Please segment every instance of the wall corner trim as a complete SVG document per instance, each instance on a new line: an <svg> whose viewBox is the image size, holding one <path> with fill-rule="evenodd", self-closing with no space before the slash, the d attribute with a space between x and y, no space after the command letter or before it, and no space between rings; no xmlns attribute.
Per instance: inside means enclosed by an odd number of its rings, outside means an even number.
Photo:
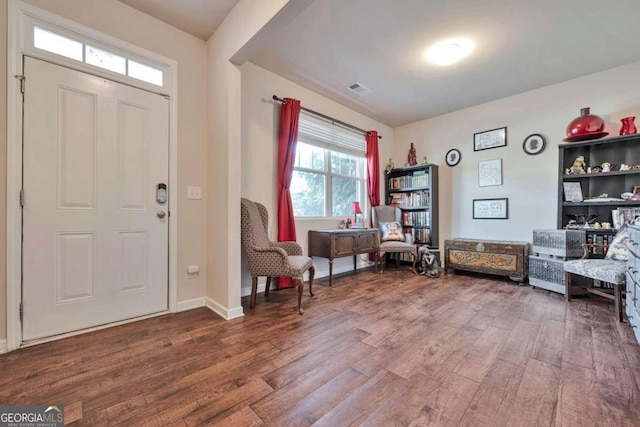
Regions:
<svg viewBox="0 0 640 427"><path fill-rule="evenodd" d="M206 296L206 301L205 306L226 320L231 320L239 317L243 317L244 315L242 306L237 307L229 309L225 307L216 301Z"/></svg>
<svg viewBox="0 0 640 427"><path fill-rule="evenodd" d="M8 352L7 341L6 339L1 339L0 342L0 354L3 354Z"/></svg>

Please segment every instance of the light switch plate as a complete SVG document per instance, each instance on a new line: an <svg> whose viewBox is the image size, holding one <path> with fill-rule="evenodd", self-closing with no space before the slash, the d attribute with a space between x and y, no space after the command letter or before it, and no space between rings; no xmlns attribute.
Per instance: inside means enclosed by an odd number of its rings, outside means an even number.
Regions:
<svg viewBox="0 0 640 427"><path fill-rule="evenodd" d="M188 186L187 189L187 195L188 199L202 199L201 187Z"/></svg>

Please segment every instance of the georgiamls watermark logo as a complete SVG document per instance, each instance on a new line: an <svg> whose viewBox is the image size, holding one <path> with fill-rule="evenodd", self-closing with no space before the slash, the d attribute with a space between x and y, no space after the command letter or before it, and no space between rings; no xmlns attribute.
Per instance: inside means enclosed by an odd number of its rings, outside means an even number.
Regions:
<svg viewBox="0 0 640 427"><path fill-rule="evenodd" d="M0 406L0 427L62 427L64 424L64 406L49 406L43 405L41 406Z"/></svg>

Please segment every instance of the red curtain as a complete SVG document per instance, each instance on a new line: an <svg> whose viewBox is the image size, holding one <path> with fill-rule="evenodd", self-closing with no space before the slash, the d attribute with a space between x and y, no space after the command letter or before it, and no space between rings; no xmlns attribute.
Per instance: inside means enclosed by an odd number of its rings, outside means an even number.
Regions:
<svg viewBox="0 0 640 427"><path fill-rule="evenodd" d="M380 172L378 146L378 135L377 131L368 131L366 137L366 154L368 177L368 186L367 184L369 200L372 207L380 205ZM369 261L374 261L376 255L370 252L369 257ZM372 225L371 216L370 217L370 225Z"/></svg>
<svg viewBox="0 0 640 427"><path fill-rule="evenodd" d="M278 241L296 241L295 221L290 190L295 158L295 154L298 134L298 129L299 117L301 109L299 100L289 98L285 98L285 102L281 106L280 122L278 142L278 160L277 177L278 199ZM294 287L290 278L279 278L277 286L278 289Z"/></svg>

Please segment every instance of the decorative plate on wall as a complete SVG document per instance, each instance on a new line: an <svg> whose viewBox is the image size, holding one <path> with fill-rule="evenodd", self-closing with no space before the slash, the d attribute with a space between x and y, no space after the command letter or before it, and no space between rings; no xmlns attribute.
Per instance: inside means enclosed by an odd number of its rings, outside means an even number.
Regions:
<svg viewBox="0 0 640 427"><path fill-rule="evenodd" d="M523 144L523 148L524 152L530 155L535 155L541 153L544 149L546 145L545 139L542 135L538 134L532 134L525 138Z"/></svg>
<svg viewBox="0 0 640 427"><path fill-rule="evenodd" d="M445 158L447 165L451 166L455 166L460 162L461 158L461 154L459 150L454 148L448 151Z"/></svg>

